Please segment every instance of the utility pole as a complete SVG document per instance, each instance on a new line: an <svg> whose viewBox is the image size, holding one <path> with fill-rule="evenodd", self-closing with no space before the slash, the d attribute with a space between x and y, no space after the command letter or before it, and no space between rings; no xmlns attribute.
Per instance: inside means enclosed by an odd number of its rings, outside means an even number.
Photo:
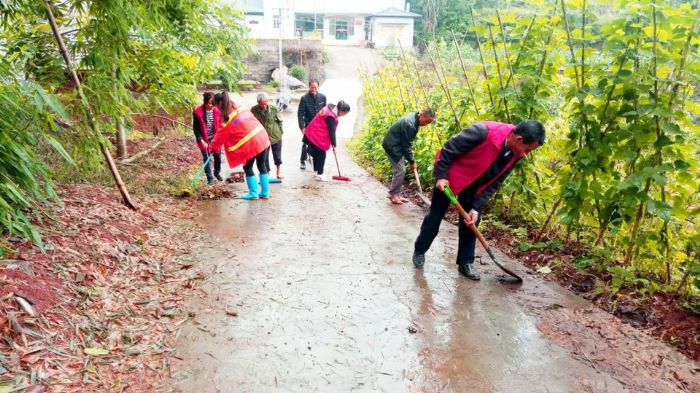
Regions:
<svg viewBox="0 0 700 393"><path fill-rule="evenodd" d="M279 63L279 67L281 73L283 69L282 47L283 34L283 30L282 7L280 7L279 10L279 34L278 47Z"/></svg>
<svg viewBox="0 0 700 393"><path fill-rule="evenodd" d="M283 28L284 24L283 19L283 10L289 9L282 6L284 5L282 1L280 1L280 6L278 9L279 27L278 50L278 60L279 78L280 76L279 85L279 89L280 97L283 97L285 87L285 78L286 72L284 71L283 56Z"/></svg>
<svg viewBox="0 0 700 393"><path fill-rule="evenodd" d="M281 6L285 5L280 1L280 7L276 9L278 12L277 16L279 19L279 36L277 46L279 64L278 66L280 78L280 95L282 94L282 90L284 86L284 76L287 74L284 71L284 62L282 56L282 41L284 34L284 22L282 18L282 11L288 9Z"/></svg>

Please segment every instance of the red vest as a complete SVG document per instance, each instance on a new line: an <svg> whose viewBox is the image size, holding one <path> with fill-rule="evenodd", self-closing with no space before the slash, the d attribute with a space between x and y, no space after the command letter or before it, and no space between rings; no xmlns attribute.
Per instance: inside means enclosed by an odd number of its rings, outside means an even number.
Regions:
<svg viewBox="0 0 700 393"><path fill-rule="evenodd" d="M487 127L488 131L486 139L481 143L468 152L456 158L452 163L448 171L447 179L454 193L458 194L482 175L498 157L499 153L505 142L508 135L515 129L515 125L491 121L484 121L480 122ZM525 155L524 154L518 155L513 154L512 158L498 175L480 187L477 191L475 195L477 195L484 191L487 187L516 162ZM441 151L436 154L436 161L441 152Z"/></svg>
<svg viewBox="0 0 700 393"><path fill-rule="evenodd" d="M331 141L329 132L326 121L326 117L330 116L334 118L337 128L338 120L338 116L333 112L329 106L325 106L318 113L307 126L304 131L304 134L310 142L320 149L326 151L330 149Z"/></svg>
<svg viewBox="0 0 700 393"><path fill-rule="evenodd" d="M203 134L201 136L204 141L209 141L208 134L208 129L206 126L205 118L204 109L203 105L197 107L193 112L200 124L200 129ZM213 107L213 118L214 134L218 133L221 127L221 113L218 107Z"/></svg>
<svg viewBox="0 0 700 393"><path fill-rule="evenodd" d="M231 113L229 121L217 132L214 138L210 143L210 151L219 152L223 144L227 160L230 167L233 168L244 163L250 159L256 156L270 146L270 142L267 133L262 125L248 109L239 109Z"/></svg>

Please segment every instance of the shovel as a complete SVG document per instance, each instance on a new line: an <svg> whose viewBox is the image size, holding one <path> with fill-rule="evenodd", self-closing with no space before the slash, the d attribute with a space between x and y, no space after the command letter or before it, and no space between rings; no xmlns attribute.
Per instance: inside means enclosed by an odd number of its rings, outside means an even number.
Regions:
<svg viewBox="0 0 700 393"><path fill-rule="evenodd" d="M503 271L515 279L513 280L508 280L508 283L519 284L523 282L522 278L498 262L498 261L493 253L484 237L474 224L470 224L469 227L474 233L494 263ZM468 221L468 214L458 201L456 196L448 186L444 186L444 191L451 203L455 205L465 222Z"/></svg>
<svg viewBox="0 0 700 393"><path fill-rule="evenodd" d="M418 189L417 195L427 206L431 206L431 202L423 193L423 191L421 185L417 168L414 168L413 170L416 182Z"/></svg>

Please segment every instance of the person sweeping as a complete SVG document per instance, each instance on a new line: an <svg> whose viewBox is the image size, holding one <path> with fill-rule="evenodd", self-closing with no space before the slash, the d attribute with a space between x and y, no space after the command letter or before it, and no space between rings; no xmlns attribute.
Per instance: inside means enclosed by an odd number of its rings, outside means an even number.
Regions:
<svg viewBox="0 0 700 393"><path fill-rule="evenodd" d="M336 148L336 130L338 123L338 118L347 114L350 110L350 105L341 100L337 105L330 104L320 110L307 126L304 131L304 141L308 146L308 152L313 159L313 168L316 173L315 180L322 181L328 181L329 179L324 173L324 166L326 157L326 153L332 146L334 153Z"/></svg>
<svg viewBox="0 0 700 393"><path fill-rule="evenodd" d="M213 105L213 94L210 92L203 92L203 104L193 110L193 130L198 147L202 154L204 163L204 171L206 175L208 184L212 184L215 178L219 181L224 181L220 175L221 167L221 155L212 153L209 148L209 144L221 127L221 114L219 109ZM210 162L213 157L214 167L214 172L213 177Z"/></svg>
<svg viewBox="0 0 700 393"><path fill-rule="evenodd" d="M250 111L240 108L231 100L228 92L224 91L214 96L214 102L220 110L223 118L223 126L210 143L210 151L219 152L224 147L227 160L231 169L244 163L248 192L240 197L250 201L259 198L266 199L270 198L269 179L267 168L267 158L270 142L267 132L263 126ZM259 185L252 167L257 164L260 182Z"/></svg>
<svg viewBox="0 0 700 393"><path fill-rule="evenodd" d="M414 245L413 262L416 268L422 268L425 262L425 255L437 234L442 220L450 204L450 200L444 192L447 185L451 188L464 209L469 212L466 219L460 215L458 229L458 246L457 261L459 273L473 280L479 280L480 276L474 265L476 235L468 226L473 224L477 227L480 220L480 213L488 201L512 170L515 164L531 151L545 143L545 128L539 121L527 120L515 125L491 121L485 121L474 124L448 139L441 150L437 154L434 169L434 175L437 180L430 208L422 223L419 234Z"/></svg>
<svg viewBox="0 0 700 393"><path fill-rule="evenodd" d="M425 126L433 122L436 115L432 108L426 108L419 112L411 112L396 121L389 129L383 140L382 145L385 152L388 157L393 170L393 176L389 191L388 197L393 204L402 204L409 201L399 195L404 181L406 171L404 161L404 159L410 163L411 170L415 171L417 168L414 158L413 149L413 144L418 132L419 127Z"/></svg>

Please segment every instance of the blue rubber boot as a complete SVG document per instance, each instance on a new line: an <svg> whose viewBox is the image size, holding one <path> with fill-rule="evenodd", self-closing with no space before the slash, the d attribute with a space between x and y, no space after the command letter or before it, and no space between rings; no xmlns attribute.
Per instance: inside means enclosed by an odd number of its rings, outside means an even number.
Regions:
<svg viewBox="0 0 700 393"><path fill-rule="evenodd" d="M263 199L268 199L270 198L269 179L269 175L267 174L260 174L260 185L261 191L259 196Z"/></svg>
<svg viewBox="0 0 700 393"><path fill-rule="evenodd" d="M259 195L258 190L258 182L256 177L254 176L246 176L246 182L248 189L248 193L245 194L241 196L242 199L249 200L253 200L258 199Z"/></svg>

